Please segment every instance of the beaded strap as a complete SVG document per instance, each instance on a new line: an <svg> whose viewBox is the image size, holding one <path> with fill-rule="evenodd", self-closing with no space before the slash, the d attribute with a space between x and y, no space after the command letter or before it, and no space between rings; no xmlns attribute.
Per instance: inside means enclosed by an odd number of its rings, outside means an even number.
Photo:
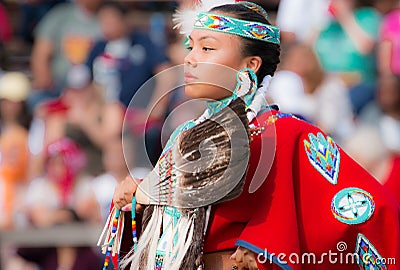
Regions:
<svg viewBox="0 0 400 270"><path fill-rule="evenodd" d="M133 197L132 200L131 218L132 220L132 234L134 246L133 247L135 252L137 247L138 242L136 226L135 216L136 216L135 210L136 206L136 197Z"/></svg>
<svg viewBox="0 0 400 270"><path fill-rule="evenodd" d="M106 254L102 270L107 270L110 263L111 257L117 252L118 252L120 247L123 228L123 215L120 213L125 214L120 210L114 207L111 212L109 216L104 229L100 237L98 244L99 245L106 231L108 231L103 247L107 246L106 250ZM131 212L132 224L132 237L134 245L133 247L135 251L138 243L136 223L135 217L136 218L135 208L136 210L136 199L134 196L132 199L132 208ZM112 225L111 231L109 228L112 223ZM113 216L111 224L110 220ZM104 247L103 252L104 254Z"/></svg>
<svg viewBox="0 0 400 270"><path fill-rule="evenodd" d="M113 248L113 245L115 241L117 228L118 227L118 223L121 211L118 209L116 209L115 215L113 220L111 234L111 238L108 245L105 259L103 267L103 270L105 270L108 268L111 257L111 252Z"/></svg>

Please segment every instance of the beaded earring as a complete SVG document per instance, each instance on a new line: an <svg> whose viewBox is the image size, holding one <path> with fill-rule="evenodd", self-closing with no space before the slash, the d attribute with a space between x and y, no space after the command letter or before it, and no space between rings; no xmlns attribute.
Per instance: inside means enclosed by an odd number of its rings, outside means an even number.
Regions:
<svg viewBox="0 0 400 270"><path fill-rule="evenodd" d="M242 97L249 93L255 93L255 92L257 88L257 77L255 73L252 69L248 68L244 68L240 70L239 70L236 75L237 84L233 94L236 97Z"/></svg>

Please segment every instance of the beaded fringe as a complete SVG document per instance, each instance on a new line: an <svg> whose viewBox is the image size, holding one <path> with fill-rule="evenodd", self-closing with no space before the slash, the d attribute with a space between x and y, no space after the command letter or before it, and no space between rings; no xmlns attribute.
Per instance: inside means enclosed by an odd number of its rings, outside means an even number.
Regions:
<svg viewBox="0 0 400 270"><path fill-rule="evenodd" d="M173 235L178 231L178 242L174 247L171 240L166 249L166 256L160 259L156 252L162 228L162 224L164 207L160 206L154 206L154 210L150 220L139 240L136 251L133 249L121 260L121 269L125 269L130 263L131 265L130 270L149 270L160 269L177 270L179 269L192 242L194 230L194 225L195 215L186 215L180 218L177 225L174 230Z"/></svg>
<svg viewBox="0 0 400 270"><path fill-rule="evenodd" d="M103 270L106 270L108 266L112 256L119 253L120 247L121 245L122 235L124 227L124 216L122 212L114 207L113 208L108 217L107 221L98 241L97 246L102 246L102 253L106 255L105 261L103 266ZM104 238L104 241L102 245L101 244Z"/></svg>

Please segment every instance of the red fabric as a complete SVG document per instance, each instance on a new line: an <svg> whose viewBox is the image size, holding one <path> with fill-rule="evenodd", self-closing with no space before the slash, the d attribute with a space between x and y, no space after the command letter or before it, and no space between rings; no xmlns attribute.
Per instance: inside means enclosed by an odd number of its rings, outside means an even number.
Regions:
<svg viewBox="0 0 400 270"><path fill-rule="evenodd" d="M396 156L394 157L393 157L391 169L385 182L384 185L391 193L397 200L400 204L400 156Z"/></svg>
<svg viewBox="0 0 400 270"><path fill-rule="evenodd" d="M236 240L243 240L271 253L284 253L288 256L293 253L301 256L306 253L314 253L317 258L321 258L322 254L330 251L338 253L337 244L343 241L347 246L344 255L355 251L356 241L358 233L365 235L378 251L383 258L395 258L398 263L400 259L399 208L395 201L379 183L345 153L340 149L341 158L338 180L336 185L331 184L311 165L305 151L303 140L308 140L308 133L317 134L320 130L300 120L293 118L282 118L275 122L277 144L274 162L266 180L261 187L253 195L248 192L248 186L258 162L258 151L260 139L254 140L251 146L250 170L248 174L246 186L240 197L234 200L213 207L213 212L205 242L205 252L212 252L234 248ZM341 190L348 187L355 187L363 189L372 195L376 205L375 211L367 221L358 225L349 225L339 222L333 215L331 211L331 203L334 196ZM360 269L356 264L344 265L332 264L326 256L323 264L288 264L293 269ZM259 265L259 269L282 269L268 263ZM262 137L271 136L274 132L271 125L262 133ZM260 117L259 122L264 123L270 114L265 114ZM388 265L388 269L399 269L394 265ZM262 159L259 166L263 166Z"/></svg>
<svg viewBox="0 0 400 270"><path fill-rule="evenodd" d="M67 112L69 108L67 105L65 105L61 98L56 98L58 99L52 99L48 101L43 102L40 106L43 108L45 114L63 113L61 114L63 114Z"/></svg>
<svg viewBox="0 0 400 270"><path fill-rule="evenodd" d="M6 43L11 39L12 35L12 28L8 17L7 12L3 5L0 4L0 43Z"/></svg>
<svg viewBox="0 0 400 270"><path fill-rule="evenodd" d="M66 138L61 138L51 143L47 146L46 153L46 161L51 158L61 156L62 159L66 168L66 172L62 179L59 179L60 186L61 190L62 201L64 205L66 205L76 177L80 172L86 164L86 157L84 153L80 147L76 143L70 139Z"/></svg>
<svg viewBox="0 0 400 270"><path fill-rule="evenodd" d="M306 122L290 117L269 121L271 115L276 115L276 110L262 115L257 119L264 131L261 136L253 137L251 144L251 154L248 174L242 194L236 199L213 206L205 240L204 253L235 249L236 241L241 240L268 252L276 254L285 253L287 257L283 258L292 269L319 269L323 270L336 269L359 269L358 264L339 265L340 256L332 257L338 260L335 264L329 262L329 258L322 253L338 253L337 243L346 243L346 248L343 252L344 259L346 254L355 252L357 235L361 233L366 236L383 258L395 258L397 263L400 263L399 207L393 197L371 176L345 153L339 148L341 157L339 174L336 185L329 182L311 164L306 154L303 141L308 139L309 132L316 135L320 130ZM332 213L331 208L332 199L339 191L349 187L360 188L370 193L375 203L375 210L371 217L363 223L356 225L347 225L337 220ZM276 137L276 151L270 171L267 160L260 159L261 143L272 143ZM287 258L292 254L300 256L307 253L314 253L318 261L322 258L323 262L319 264L291 264ZM253 193L249 193L249 187L257 167L263 170L266 178L261 187ZM279 266L268 263L258 265L261 270L282 269ZM400 269L395 265L388 265L388 269ZM270 144L266 151L273 151Z"/></svg>

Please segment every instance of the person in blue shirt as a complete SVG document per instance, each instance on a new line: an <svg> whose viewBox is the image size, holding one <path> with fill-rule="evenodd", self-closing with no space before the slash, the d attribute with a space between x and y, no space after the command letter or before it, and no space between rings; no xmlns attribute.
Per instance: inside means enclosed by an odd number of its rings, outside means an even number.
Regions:
<svg viewBox="0 0 400 270"><path fill-rule="evenodd" d="M150 38L146 33L136 32L131 32L126 19L126 10L118 2L104 2L100 7L98 11L98 16L101 28L104 38L96 42L91 51L87 60L87 64L92 70L94 81L100 83L105 89L105 95L107 99L117 99L124 105L128 107L131 100L138 89L151 77L169 66L169 61L164 51L159 48Z"/></svg>

